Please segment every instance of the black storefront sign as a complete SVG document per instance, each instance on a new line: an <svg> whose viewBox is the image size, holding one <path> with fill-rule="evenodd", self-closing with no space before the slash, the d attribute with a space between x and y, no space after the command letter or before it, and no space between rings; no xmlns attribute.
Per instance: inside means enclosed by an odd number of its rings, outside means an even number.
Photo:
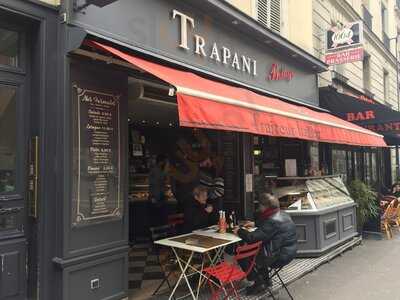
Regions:
<svg viewBox="0 0 400 300"><path fill-rule="evenodd" d="M121 217L122 213L121 185L120 180L121 176L120 153L120 94L116 91L105 92L101 88L97 90L85 88L84 84L77 82L72 85L72 98L77 111L76 128L77 135L75 139L74 152L74 182L72 192L73 198L72 221L73 225Z"/></svg>
<svg viewBox="0 0 400 300"><path fill-rule="evenodd" d="M343 119L383 135L387 144L392 145L400 145L400 112L394 110L380 103L362 96L356 98L352 96L340 93L335 90L330 88L320 90L320 106L327 109L333 114Z"/></svg>
<svg viewBox="0 0 400 300"><path fill-rule="evenodd" d="M119 0L103 7L96 6L96 2L78 11L71 10L68 19L71 24L84 29L93 35L102 38L113 40L135 50L169 61L176 62L192 69L234 81L276 95L313 105L318 105L318 97L316 75L316 70L321 68L322 62L315 61L313 67L305 66L300 54L290 55L280 52L270 41L257 39L242 30L242 25L232 25L232 16L224 24L222 16L213 16L214 12L204 13L204 7L215 1L137 0ZM290 70L291 74L297 74L289 80L269 80L270 72L274 65L278 65L281 70ZM119 16L111 22L103 22L111 16Z"/></svg>

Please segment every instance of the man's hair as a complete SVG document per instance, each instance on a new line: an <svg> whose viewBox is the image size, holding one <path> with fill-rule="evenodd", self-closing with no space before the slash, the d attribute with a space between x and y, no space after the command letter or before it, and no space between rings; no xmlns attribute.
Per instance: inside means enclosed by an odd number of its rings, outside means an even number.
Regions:
<svg viewBox="0 0 400 300"><path fill-rule="evenodd" d="M206 187L202 185L200 185L196 186L193 190L193 196L199 196L203 193L207 193L208 191L207 187Z"/></svg>
<svg viewBox="0 0 400 300"><path fill-rule="evenodd" d="M260 195L260 199L259 200L261 205L267 208L271 208L273 209L280 208L280 204L278 199L273 195L268 193L264 193Z"/></svg>

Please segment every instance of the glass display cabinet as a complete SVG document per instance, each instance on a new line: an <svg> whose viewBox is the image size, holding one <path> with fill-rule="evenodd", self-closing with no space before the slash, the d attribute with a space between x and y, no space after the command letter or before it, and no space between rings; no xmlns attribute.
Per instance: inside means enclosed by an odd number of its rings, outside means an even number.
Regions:
<svg viewBox="0 0 400 300"><path fill-rule="evenodd" d="M299 256L318 256L341 244L357 235L356 216L356 206L340 176L324 176L320 177L278 177L276 180L276 187L273 192L279 199L281 208L290 214L296 225L298 238L298 252Z"/></svg>

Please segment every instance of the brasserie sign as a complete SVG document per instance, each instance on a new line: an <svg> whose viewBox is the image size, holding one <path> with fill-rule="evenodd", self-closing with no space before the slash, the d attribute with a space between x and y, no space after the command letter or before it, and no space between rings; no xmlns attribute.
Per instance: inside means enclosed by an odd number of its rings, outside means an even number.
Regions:
<svg viewBox="0 0 400 300"><path fill-rule="evenodd" d="M326 37L326 46L328 52L351 47L361 46L363 42L363 25L362 21L354 22L342 25L343 24L339 24L327 30Z"/></svg>

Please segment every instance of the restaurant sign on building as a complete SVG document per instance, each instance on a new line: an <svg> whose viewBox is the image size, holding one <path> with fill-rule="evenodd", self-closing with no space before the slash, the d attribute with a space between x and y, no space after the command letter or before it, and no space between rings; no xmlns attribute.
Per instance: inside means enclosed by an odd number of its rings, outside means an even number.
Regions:
<svg viewBox="0 0 400 300"><path fill-rule="evenodd" d="M67 19L72 25L82 28L92 35L99 36L111 35L113 40L131 49L169 61L198 72L217 77L279 97L317 106L318 102L317 84L315 72L320 71L326 67L311 56L303 57L299 49L294 47L290 55L279 50L275 35L269 38L262 36L249 37L245 30L245 24L239 24L239 20L242 16L238 14L236 21L230 16L230 25L222 24L222 18L214 18L210 15L206 15L200 10L192 10L189 4L198 5L197 1L174 1L120 0L103 7L89 5L81 10L70 9L70 15ZM220 5L219 1L207 1L202 4L211 6ZM103 22L111 16L119 15L113 22ZM259 26L257 22L246 26Z"/></svg>
<svg viewBox="0 0 400 300"><path fill-rule="evenodd" d="M326 31L326 51L325 62L329 65L335 65L348 63L363 60L364 55L363 44L363 25L362 21L355 22L344 24L338 24Z"/></svg>

